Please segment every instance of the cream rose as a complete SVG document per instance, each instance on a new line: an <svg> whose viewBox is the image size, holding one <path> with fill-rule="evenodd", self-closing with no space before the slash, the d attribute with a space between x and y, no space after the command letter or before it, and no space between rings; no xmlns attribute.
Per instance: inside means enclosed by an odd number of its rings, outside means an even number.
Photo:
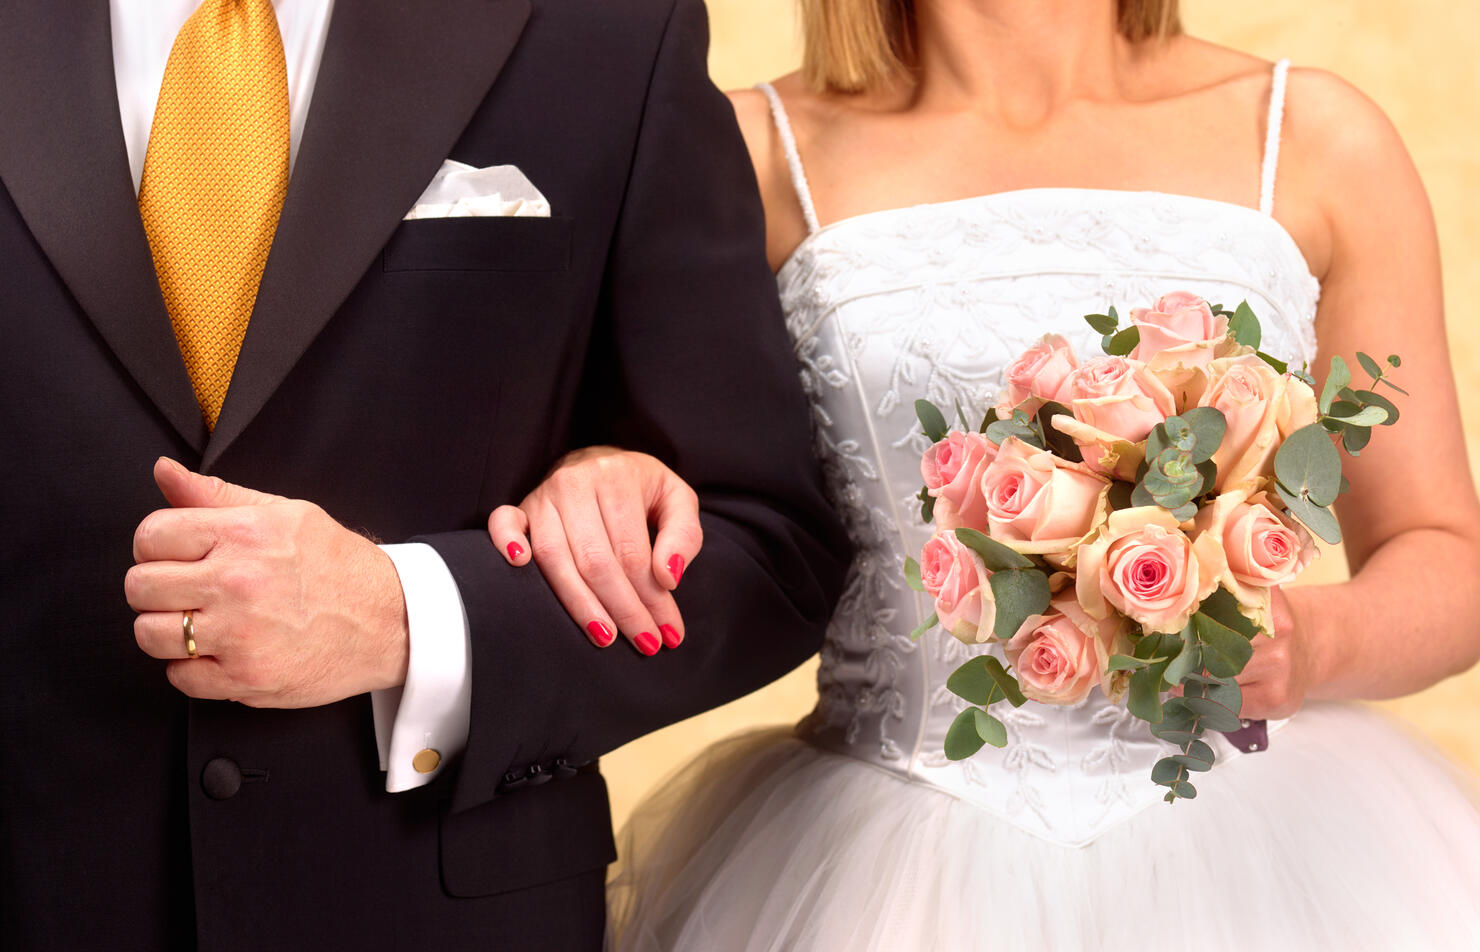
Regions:
<svg viewBox="0 0 1480 952"><path fill-rule="evenodd" d="M1175 633L1182 630L1203 599L1214 591L1227 566L1216 535L1202 532L1195 541L1183 533L1174 517L1163 508L1152 506L1114 511L1095 538L1078 549L1076 591L1081 604L1093 618L1106 618L1116 609L1140 624L1147 633Z"/></svg>
<svg viewBox="0 0 1480 952"><path fill-rule="evenodd" d="M1006 441L982 475L982 494L985 500L989 536L1023 553L1064 556L1102 522L1108 513L1109 481L1082 465L1069 462L1012 437Z"/></svg>
<svg viewBox="0 0 1480 952"><path fill-rule="evenodd" d="M1217 490L1224 491L1242 487L1254 490L1260 480L1272 474L1273 458L1281 442L1296 430L1318 420L1318 405L1314 392L1307 384L1293 377L1280 374L1258 356L1245 355L1213 361L1209 368L1209 382L1197 404L1219 410L1227 422L1227 432L1213 459L1218 468Z"/></svg>
<svg viewBox="0 0 1480 952"><path fill-rule="evenodd" d="M1113 439L1134 443L1143 442L1152 429L1177 411L1171 391L1140 362L1118 357L1105 356L1086 361L1068 376L1061 390L1061 396L1076 420Z"/></svg>
<svg viewBox="0 0 1480 952"><path fill-rule="evenodd" d="M1205 365L1214 358L1216 350L1228 336L1228 322L1225 317L1215 316L1207 302L1195 294L1180 291L1167 294L1160 298L1152 308L1136 308L1131 311L1130 320L1140 331L1139 344L1131 355L1137 359L1149 363L1155 358L1162 369L1175 366L1192 367Z"/></svg>
<svg viewBox="0 0 1480 952"><path fill-rule="evenodd" d="M1072 593L1053 599L1047 613L1029 617L1005 646L1005 654L1015 673L1023 693L1032 700L1055 705L1069 705L1083 700L1094 686L1104 684L1110 652L1120 650L1120 619L1096 620L1085 614Z"/></svg>
<svg viewBox="0 0 1480 952"><path fill-rule="evenodd" d="M935 610L942 627L959 640L971 644L992 640L995 621L995 603L989 581L991 574L978 554L958 540L953 531L936 533L923 547L920 561L922 585L935 600Z"/></svg>
<svg viewBox="0 0 1480 952"><path fill-rule="evenodd" d="M1005 386L1000 395L997 408L1000 417L1008 417L1017 408L1030 401L1037 403L1024 409L1034 412L1045 402L1058 400L1061 387L1071 372L1078 367L1079 363L1068 340L1059 335L1050 334L1043 338L1008 365L1004 376Z"/></svg>
<svg viewBox="0 0 1480 952"><path fill-rule="evenodd" d="M1265 631L1272 631L1271 590L1275 587L1293 582L1319 554L1309 532L1292 518L1265 493L1250 494L1241 489L1221 494L1200 512L1195 521L1196 532L1216 536L1225 554L1226 569L1222 582L1245 610L1246 614Z"/></svg>
<svg viewBox="0 0 1480 952"><path fill-rule="evenodd" d="M983 469L997 454L997 446L978 433L952 432L927 450L921 459L921 474L930 495L936 498L934 521L943 528L953 529L964 525L979 529L985 527L985 502L981 495L980 480Z"/></svg>

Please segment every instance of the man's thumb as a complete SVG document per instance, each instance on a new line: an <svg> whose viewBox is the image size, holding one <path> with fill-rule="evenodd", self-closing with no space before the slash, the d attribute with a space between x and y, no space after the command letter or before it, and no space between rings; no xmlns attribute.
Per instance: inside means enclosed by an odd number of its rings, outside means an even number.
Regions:
<svg viewBox="0 0 1480 952"><path fill-rule="evenodd" d="M168 503L175 508L219 508L266 504L282 498L226 482L216 477L197 474L172 459L162 457L157 460L153 471L154 479Z"/></svg>

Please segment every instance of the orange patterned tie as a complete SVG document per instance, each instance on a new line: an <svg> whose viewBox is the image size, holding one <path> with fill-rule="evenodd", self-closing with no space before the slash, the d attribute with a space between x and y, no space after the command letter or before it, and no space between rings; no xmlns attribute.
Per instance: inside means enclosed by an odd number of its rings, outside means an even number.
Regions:
<svg viewBox="0 0 1480 952"><path fill-rule="evenodd" d="M138 202L163 296L206 423L213 430L220 413L252 311L288 184L290 136L286 64L283 45L271 0L204 0L179 31L169 57L152 125Z"/></svg>

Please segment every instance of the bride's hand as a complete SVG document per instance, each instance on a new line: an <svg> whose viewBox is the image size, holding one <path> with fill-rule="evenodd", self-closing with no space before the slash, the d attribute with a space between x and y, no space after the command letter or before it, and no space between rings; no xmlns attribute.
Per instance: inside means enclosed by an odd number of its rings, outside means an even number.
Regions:
<svg viewBox="0 0 1480 952"><path fill-rule="evenodd" d="M591 447L569 453L519 506L501 506L490 515L488 529L495 544L512 566L526 565L532 557L564 607L597 647L608 647L620 631L643 655L655 655L661 647L676 648L685 638L682 618L671 593L701 549L702 537L696 493L654 456L607 447ZM656 539L650 542L650 526L657 529Z"/></svg>
<svg viewBox="0 0 1480 952"><path fill-rule="evenodd" d="M1288 599L1282 589L1276 588L1273 593L1274 636L1256 635L1253 641L1254 653L1237 679L1242 691L1243 704L1241 714L1243 718L1274 719L1290 717L1300 708L1315 681L1314 647L1307 634L1299 630Z"/></svg>

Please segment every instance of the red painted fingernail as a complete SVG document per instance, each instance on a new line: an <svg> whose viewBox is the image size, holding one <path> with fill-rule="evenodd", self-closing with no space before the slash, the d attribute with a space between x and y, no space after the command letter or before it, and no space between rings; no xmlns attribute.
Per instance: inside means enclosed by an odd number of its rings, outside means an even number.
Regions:
<svg viewBox="0 0 1480 952"><path fill-rule="evenodd" d="M682 556L678 554L674 554L668 561L667 565L676 585L680 583L685 566L685 561Z"/></svg>
<svg viewBox="0 0 1480 952"><path fill-rule="evenodd" d="M683 637L672 625L664 624L660 626L663 643L667 648L672 649L676 648L683 642Z"/></svg>
<svg viewBox="0 0 1480 952"><path fill-rule="evenodd" d="M510 542L507 547L507 551L510 559L516 561L522 557L525 550L518 542Z"/></svg>
<svg viewBox="0 0 1480 952"><path fill-rule="evenodd" d="M605 624L599 621L591 621L586 628L592 641L599 647L607 647L614 641L615 635Z"/></svg>
<svg viewBox="0 0 1480 952"><path fill-rule="evenodd" d="M659 640L650 632L643 632L634 639L635 647L644 655L650 657L658 653L660 646Z"/></svg>

